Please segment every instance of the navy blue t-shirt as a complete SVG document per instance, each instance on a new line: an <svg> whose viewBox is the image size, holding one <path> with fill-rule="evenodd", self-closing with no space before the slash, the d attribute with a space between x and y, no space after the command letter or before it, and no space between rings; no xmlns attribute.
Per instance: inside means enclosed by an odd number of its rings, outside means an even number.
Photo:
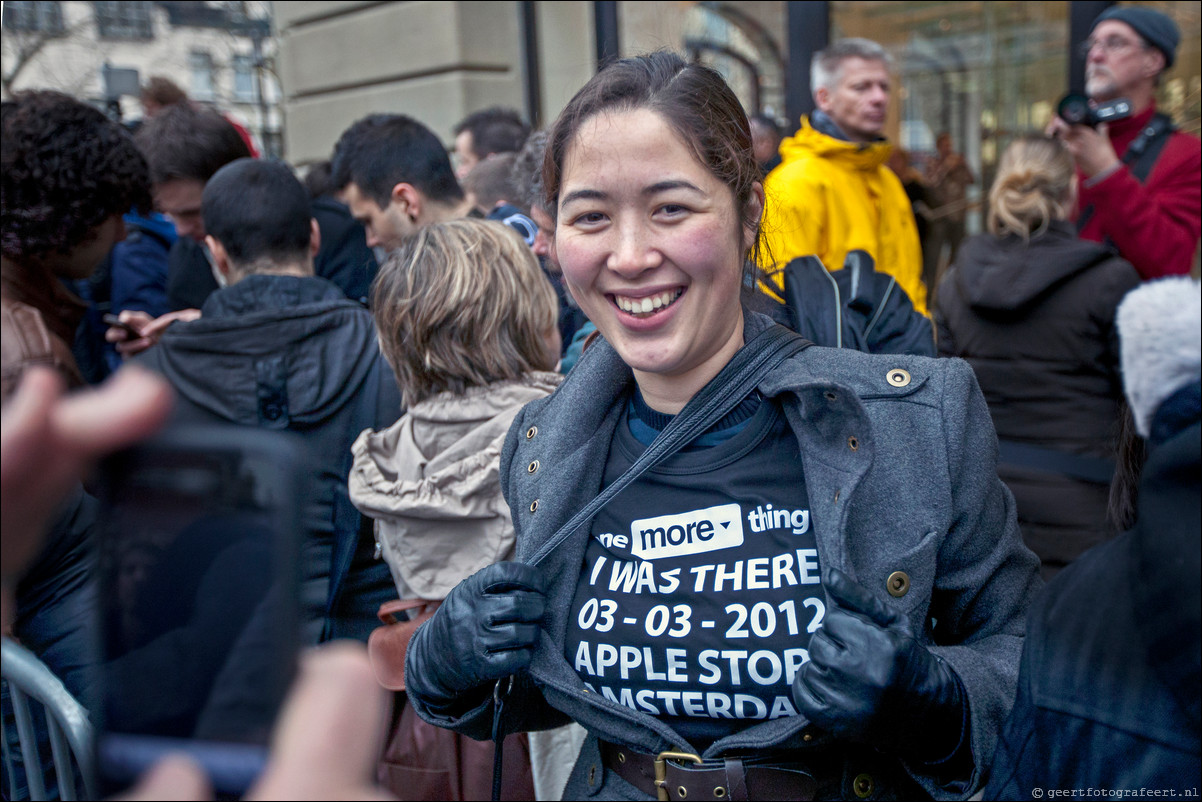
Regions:
<svg viewBox="0 0 1202 802"><path fill-rule="evenodd" d="M798 667L808 659L809 635L820 626L826 609L798 444L776 402L749 398L702 438L647 472L610 502L594 521L570 615L564 655L589 687L612 701L661 718L699 747L763 720L796 714L789 689ZM604 472L607 485L623 473L671 418L648 409L636 395L616 431Z"/></svg>

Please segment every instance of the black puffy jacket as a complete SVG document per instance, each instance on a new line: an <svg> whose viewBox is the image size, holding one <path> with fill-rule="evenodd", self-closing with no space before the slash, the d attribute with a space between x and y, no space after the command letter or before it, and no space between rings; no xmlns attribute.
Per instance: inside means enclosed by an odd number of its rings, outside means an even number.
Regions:
<svg viewBox="0 0 1202 802"><path fill-rule="evenodd" d="M1115 311L1123 296L1140 282L1134 268L1098 244L1078 239L1071 225L1057 221L1028 243L1013 235L1002 238L982 234L965 242L940 285L935 313L940 355L964 357L972 366L991 412L1000 442L999 474L1017 498L1019 522L1027 544L1044 560L1046 578L1110 534L1104 519L1122 401Z"/></svg>

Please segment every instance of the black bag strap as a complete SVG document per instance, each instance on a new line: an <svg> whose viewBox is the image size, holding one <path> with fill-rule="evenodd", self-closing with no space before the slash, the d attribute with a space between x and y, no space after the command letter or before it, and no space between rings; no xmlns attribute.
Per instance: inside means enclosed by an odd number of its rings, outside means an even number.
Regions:
<svg viewBox="0 0 1202 802"><path fill-rule="evenodd" d="M582 525L595 516L600 509L648 469L674 453L703 433L751 393L767 373L786 359L811 346L811 342L782 326L774 324L747 343L721 371L717 376L695 395L631 466L580 510L526 561L531 565L539 565Z"/></svg>
<svg viewBox="0 0 1202 802"><path fill-rule="evenodd" d="M1122 159L1122 163L1129 167L1132 174L1141 184L1145 183L1175 128L1170 117L1160 112L1154 114L1149 123L1129 146ZM1078 232L1082 231L1095 213L1094 205L1090 204L1081 211L1077 223Z"/></svg>

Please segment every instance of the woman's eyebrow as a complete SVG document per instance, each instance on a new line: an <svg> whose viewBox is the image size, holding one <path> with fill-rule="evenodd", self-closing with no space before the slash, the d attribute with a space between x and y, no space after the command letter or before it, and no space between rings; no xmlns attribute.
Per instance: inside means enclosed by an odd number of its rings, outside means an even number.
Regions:
<svg viewBox="0 0 1202 802"><path fill-rule="evenodd" d="M607 194L599 190L591 189L580 189L567 193L560 202L562 207L574 201L583 200L603 200L609 197Z"/></svg>
<svg viewBox="0 0 1202 802"><path fill-rule="evenodd" d="M647 186L640 191L643 196L652 196L663 192L675 190L685 190L703 195L703 190L690 182L682 180L666 180ZM561 206L565 206L575 201L584 200L605 200L609 198L608 194L600 190L586 188L571 191L564 196L561 202Z"/></svg>
<svg viewBox="0 0 1202 802"><path fill-rule="evenodd" d="M681 189L703 194L703 190L688 181L680 180L667 180L650 185L642 190L642 195L652 195L667 191Z"/></svg>

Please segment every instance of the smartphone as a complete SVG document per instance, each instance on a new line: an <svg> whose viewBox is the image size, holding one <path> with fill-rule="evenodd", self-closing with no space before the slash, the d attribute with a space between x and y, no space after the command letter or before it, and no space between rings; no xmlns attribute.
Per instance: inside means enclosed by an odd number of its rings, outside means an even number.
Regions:
<svg viewBox="0 0 1202 802"><path fill-rule="evenodd" d="M299 644L298 555L302 536L300 506L308 496L306 461L292 434L237 426L182 426L104 461L99 480L102 511L99 550L101 664L98 677L96 768L105 795L130 787L142 773L169 752L184 752L203 766L218 794L241 795L262 771L275 718L294 675Z"/></svg>
<svg viewBox="0 0 1202 802"><path fill-rule="evenodd" d="M102 316L102 320L107 326L117 328L123 330L129 339L141 339L141 335L137 328L128 323L121 321L118 315L107 313Z"/></svg>

